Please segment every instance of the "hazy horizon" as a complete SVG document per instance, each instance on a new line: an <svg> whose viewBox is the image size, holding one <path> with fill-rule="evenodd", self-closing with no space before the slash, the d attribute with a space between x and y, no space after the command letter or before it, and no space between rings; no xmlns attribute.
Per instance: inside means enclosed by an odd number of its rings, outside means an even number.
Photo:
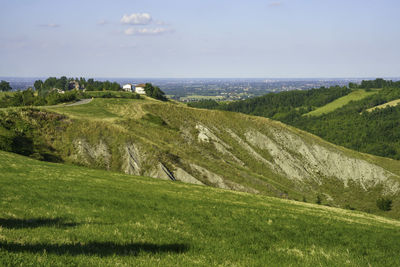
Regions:
<svg viewBox="0 0 400 267"><path fill-rule="evenodd" d="M167 79L182 80L191 80L189 79L198 80L204 80L208 79L212 80L219 79L230 79L247 80L245 79L252 80L250 79L259 80L287 80L291 81L296 80L316 80L320 79L333 80L360 80L360 81L364 79L369 80L378 79L376 78L399 80L400 76L387 77L383 76L365 77L105 77L73 75L72 76L64 75L51 75L45 76L0 76L0 79L8 78L17 79L46 79L50 77L56 77L58 78L62 76L66 76L68 78L81 78L89 79L91 78L100 80L107 79L158 79L163 80L161 79L169 80Z"/></svg>
<svg viewBox="0 0 400 267"><path fill-rule="evenodd" d="M138 77L151 78L264 78L268 79L335 78L383 78L400 76L400 31L399 2L392 0L377 1L373 0L335 1L301 0L247 1L215 1L207 0L199 2L174 0L168 1L153 0L145 1L119 0L81 1L73 0L64 5L59 1L44 0L30 1L0 0L1 7L0 26L0 76L21 77L77 76L99 78L107 77L120 78Z"/></svg>

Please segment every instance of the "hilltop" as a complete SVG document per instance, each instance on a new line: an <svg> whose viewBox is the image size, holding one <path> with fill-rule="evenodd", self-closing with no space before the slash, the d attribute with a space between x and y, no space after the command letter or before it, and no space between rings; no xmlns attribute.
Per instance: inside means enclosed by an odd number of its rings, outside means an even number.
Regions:
<svg viewBox="0 0 400 267"><path fill-rule="evenodd" d="M172 101L164 102L149 98L141 99L114 99L95 99L87 105L43 107L38 109L30 108L10 108L1 110L0 144L3 150L12 151L42 160L70 163L90 167L164 179L190 183L296 200L364 211L395 218L400 218L399 182L400 166L398 161L355 152L329 143L313 135L270 119L223 111L196 109ZM382 211L377 208L376 201L383 197L392 200L393 208L389 211Z"/></svg>
<svg viewBox="0 0 400 267"><path fill-rule="evenodd" d="M270 265L313 266L317 265L332 266L344 265L355 266L399 266L399 221L388 219L363 213L268 197L176 182L171 182L63 164L41 162L18 155L0 151L0 202L0 265L25 265L46 266L77 265L88 266L131 265L150 265L173 266L196 265L204 266L217 265L263 266Z"/></svg>

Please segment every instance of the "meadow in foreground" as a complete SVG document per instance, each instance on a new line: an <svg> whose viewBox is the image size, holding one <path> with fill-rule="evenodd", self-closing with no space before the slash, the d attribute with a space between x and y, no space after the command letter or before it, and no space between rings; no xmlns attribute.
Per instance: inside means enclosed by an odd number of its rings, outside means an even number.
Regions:
<svg viewBox="0 0 400 267"><path fill-rule="evenodd" d="M0 152L0 259L0 265L11 266L38 266L77 265L89 266L124 265L230 265L253 266L257 265L360 266L398 266L400 262L398 255L400 248L400 222L368 214L261 196L175 182L157 180L152 178L138 177L68 165L40 162L10 153Z"/></svg>

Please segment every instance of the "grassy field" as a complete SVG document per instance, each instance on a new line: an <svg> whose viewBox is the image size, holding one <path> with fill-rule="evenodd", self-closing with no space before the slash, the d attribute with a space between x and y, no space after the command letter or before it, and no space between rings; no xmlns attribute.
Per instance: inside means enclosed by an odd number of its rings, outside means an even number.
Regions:
<svg viewBox="0 0 400 267"><path fill-rule="evenodd" d="M120 117L119 115L112 112L107 108L107 105L110 101L106 99L99 98L94 100L89 103L84 105L70 106L62 106L46 107L47 109L57 111L72 117L76 117L93 120L94 119L114 119ZM122 105L130 102L132 100L124 99L113 99L112 101L114 105Z"/></svg>
<svg viewBox="0 0 400 267"><path fill-rule="evenodd" d="M400 102L400 99L395 99L397 100L390 101L386 103L385 103L374 107L366 110L369 112L370 112L377 109L382 109L390 106L391 107L397 106Z"/></svg>
<svg viewBox="0 0 400 267"><path fill-rule="evenodd" d="M400 236L400 222L363 213L212 188L90 169L68 165L41 162L10 153L0 151L0 265L7 266L130 266L135 265L156 266L208 266L212 265L235 266L399 266Z"/></svg>
<svg viewBox="0 0 400 267"><path fill-rule="evenodd" d="M329 113L347 104L351 101L355 101L360 100L366 97L377 93L377 91L370 91L368 92L362 89L357 89L359 90L354 91L347 95L337 99L328 104L318 108L308 113L304 114L304 116L319 116L323 114Z"/></svg>

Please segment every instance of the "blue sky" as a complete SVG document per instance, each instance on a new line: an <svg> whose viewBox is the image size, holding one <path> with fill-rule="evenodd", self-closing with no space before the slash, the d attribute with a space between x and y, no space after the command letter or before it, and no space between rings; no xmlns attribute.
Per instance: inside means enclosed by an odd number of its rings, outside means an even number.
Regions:
<svg viewBox="0 0 400 267"><path fill-rule="evenodd" d="M278 0L271 1L179 0L95 0L66 1L56 0L0 0L0 76L47 76L124 77L268 77L286 78L297 77L400 77L400 1L390 0Z"/></svg>

